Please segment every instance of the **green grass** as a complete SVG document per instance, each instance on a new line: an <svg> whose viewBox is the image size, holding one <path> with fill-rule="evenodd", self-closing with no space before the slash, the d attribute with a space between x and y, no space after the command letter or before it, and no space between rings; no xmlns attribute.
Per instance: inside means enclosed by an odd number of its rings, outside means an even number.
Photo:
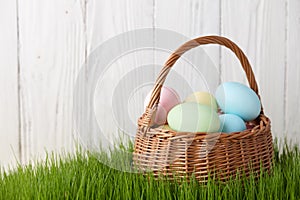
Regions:
<svg viewBox="0 0 300 200"><path fill-rule="evenodd" d="M296 147L291 148L286 145L281 146L283 153L279 154L278 145L275 143L275 161L272 174L262 176L257 182L252 178L245 181L241 180L233 180L224 185L217 183L211 179L206 186L200 185L195 181L187 182L180 184L164 180L156 181L152 178L148 179L146 177L133 173L123 172L111 168L101 163L98 158L108 161L109 159L106 153L97 154L79 151L74 155L62 156L50 156L44 163L36 163L34 167L30 165L23 167L20 166L9 172L2 171L0 177L0 199L261 199L300 199L300 150ZM116 158L121 156L123 148L112 151L112 158ZM129 156L126 160L130 160Z"/></svg>

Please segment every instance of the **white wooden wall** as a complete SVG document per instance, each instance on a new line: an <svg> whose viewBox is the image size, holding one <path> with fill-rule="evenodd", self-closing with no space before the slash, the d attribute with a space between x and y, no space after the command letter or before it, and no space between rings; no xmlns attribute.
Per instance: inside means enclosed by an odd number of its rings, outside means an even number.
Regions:
<svg viewBox="0 0 300 200"><path fill-rule="evenodd" d="M45 155L45 151L59 150L72 150L74 146L74 122L72 113L74 85L79 71L85 59L93 49L106 40L120 33L141 28L158 28L172 30L191 38L203 35L213 34L225 36L236 42L244 51L252 64L259 86L265 111L272 121L273 135L282 138L286 136L300 145L300 4L300 0L188 0L184 1L180 0L59 0L0 0L0 146L0 165L12 164L18 162L25 163L32 159ZM240 66L233 54L226 49L214 46L205 48L218 68L222 81L234 80L244 82L246 81ZM140 64L150 61L154 58L149 56L135 56L136 62ZM127 63L118 63L122 66Z"/></svg>

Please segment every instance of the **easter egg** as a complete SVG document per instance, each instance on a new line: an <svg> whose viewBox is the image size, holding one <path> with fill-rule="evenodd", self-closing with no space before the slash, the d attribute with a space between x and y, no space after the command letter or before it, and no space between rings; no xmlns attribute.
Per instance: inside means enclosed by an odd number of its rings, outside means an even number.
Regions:
<svg viewBox="0 0 300 200"><path fill-rule="evenodd" d="M166 124L162 126L162 129L169 130L174 130L172 129L171 129L169 125L167 124Z"/></svg>
<svg viewBox="0 0 300 200"><path fill-rule="evenodd" d="M176 91L173 89L169 87L163 86L161 90L160 99L157 109L155 118L154 123L159 125L164 124L166 123L167 117L168 112L176 105L180 103L180 98ZM144 107L148 106L148 104L150 100L152 92L152 90L151 90L146 97L144 103Z"/></svg>
<svg viewBox="0 0 300 200"><path fill-rule="evenodd" d="M167 115L168 113L162 105L158 105L156 112L154 123L158 125L161 125L166 123Z"/></svg>
<svg viewBox="0 0 300 200"><path fill-rule="evenodd" d="M195 92L187 97L184 101L185 102L194 102L205 105L210 106L211 106L216 112L218 108L216 100L210 93L206 92Z"/></svg>
<svg viewBox="0 0 300 200"><path fill-rule="evenodd" d="M225 114L233 114L237 115L243 119L245 121L250 121L255 119L259 116L261 109L261 104L259 99L257 95L252 89L247 86L240 83L234 82L226 82L218 86L218 87L215 94L216 99L219 106Z"/></svg>
<svg viewBox="0 0 300 200"><path fill-rule="evenodd" d="M239 116L232 114L223 114L219 116L220 120L220 127L219 131L222 132L228 133L235 132L239 132L245 130L246 128L245 122Z"/></svg>
<svg viewBox="0 0 300 200"><path fill-rule="evenodd" d="M219 130L220 124L219 118L217 113L211 107L193 102L184 102L186 103L179 104L172 108L168 114L168 119L167 117L168 124L170 128L176 131L185 132L216 132Z"/></svg>

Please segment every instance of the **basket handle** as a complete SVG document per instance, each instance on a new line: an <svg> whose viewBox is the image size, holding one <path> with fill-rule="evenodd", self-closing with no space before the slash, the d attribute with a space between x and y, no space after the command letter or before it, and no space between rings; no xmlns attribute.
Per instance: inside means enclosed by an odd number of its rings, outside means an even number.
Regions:
<svg viewBox="0 0 300 200"><path fill-rule="evenodd" d="M189 41L185 43L181 46L174 52L173 52L164 65L155 83L147 109L152 109L158 104L160 97L161 89L171 68L180 57L182 55L187 51L200 45L213 44L217 44L222 45L228 48L235 53L241 64L245 72L250 86L256 93L260 99L258 91L258 87L256 82L255 77L250 64L247 58L240 48L236 44L230 40L224 37L218 36L203 36L205 37L200 37ZM263 114L263 108L261 108L261 114Z"/></svg>

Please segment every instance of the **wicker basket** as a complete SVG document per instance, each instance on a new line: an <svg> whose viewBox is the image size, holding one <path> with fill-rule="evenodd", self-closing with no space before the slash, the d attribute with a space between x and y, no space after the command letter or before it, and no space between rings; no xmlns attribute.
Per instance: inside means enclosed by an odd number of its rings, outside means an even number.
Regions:
<svg viewBox="0 0 300 200"><path fill-rule="evenodd" d="M273 155L272 136L270 128L270 120L264 114L262 109L259 117L247 125L248 129L244 131L229 134L223 133L211 133L199 132L195 133L183 132L179 132L163 129L154 125L153 121L159 100L162 86L171 68L184 52L200 45L211 44L217 44L225 46L233 51L238 58L246 74L250 86L258 95L258 87L251 67L247 58L238 46L227 38L216 36L206 36L197 38L187 42L177 49L169 58L162 69L156 81L150 101L145 112L138 120L138 127L135 142L133 158L134 167L141 171L153 171L156 177L159 175L168 176L171 180L175 175L181 177L190 177L192 174L200 182L206 182L211 175L217 176L221 180L226 181L232 176L236 175L238 171L247 176L251 173L258 177L262 168L268 171L270 171L272 165Z"/></svg>

